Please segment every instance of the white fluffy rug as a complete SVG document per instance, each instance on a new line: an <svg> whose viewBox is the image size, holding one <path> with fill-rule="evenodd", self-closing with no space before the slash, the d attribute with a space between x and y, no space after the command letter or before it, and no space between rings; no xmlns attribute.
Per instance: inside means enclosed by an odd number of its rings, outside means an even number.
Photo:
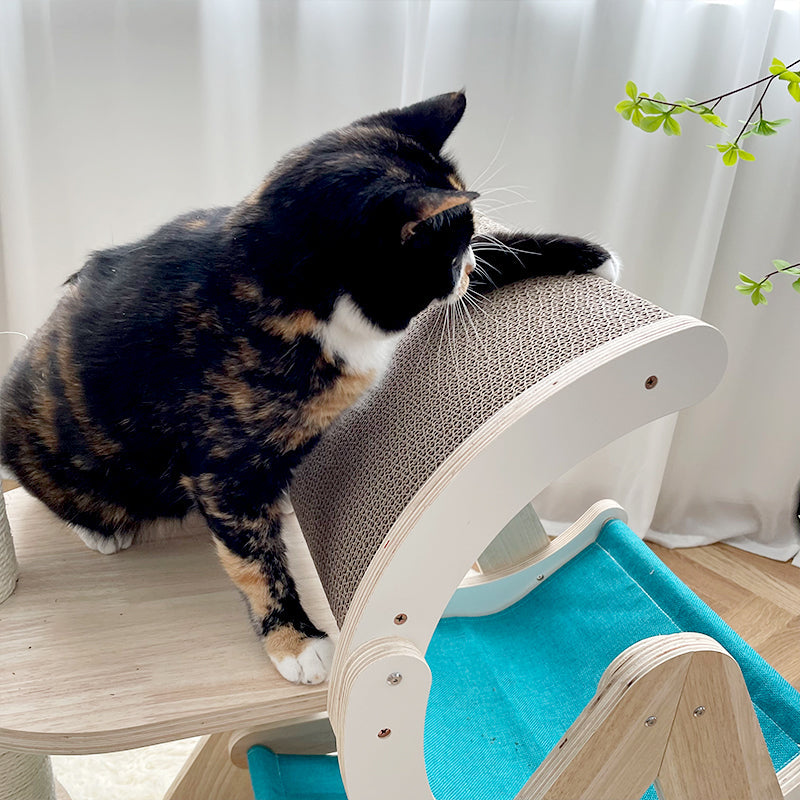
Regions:
<svg viewBox="0 0 800 800"><path fill-rule="evenodd" d="M188 739L124 752L84 756L53 756L52 761L55 777L69 793L71 800L161 800L196 744L197 739Z"/></svg>

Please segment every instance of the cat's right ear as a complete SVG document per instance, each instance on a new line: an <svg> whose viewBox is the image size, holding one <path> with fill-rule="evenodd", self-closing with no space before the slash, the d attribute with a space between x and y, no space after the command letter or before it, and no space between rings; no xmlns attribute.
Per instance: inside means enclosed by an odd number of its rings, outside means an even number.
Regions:
<svg viewBox="0 0 800 800"><path fill-rule="evenodd" d="M439 95L405 107L385 112L360 120L356 124L376 124L383 125L417 140L434 153L438 153L462 117L466 107L466 98L463 91Z"/></svg>
<svg viewBox="0 0 800 800"><path fill-rule="evenodd" d="M406 211L412 218L403 224L401 231L401 240L403 244L411 238L417 225L422 222L452 208L470 203L479 197L479 193L471 191L432 189L414 190L406 195Z"/></svg>

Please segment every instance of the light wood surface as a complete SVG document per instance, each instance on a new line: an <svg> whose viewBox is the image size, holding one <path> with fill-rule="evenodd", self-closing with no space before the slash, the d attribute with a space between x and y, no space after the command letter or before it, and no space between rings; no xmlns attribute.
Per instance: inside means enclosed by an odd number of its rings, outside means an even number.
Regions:
<svg viewBox="0 0 800 800"><path fill-rule="evenodd" d="M790 563L783 563L755 555L721 543L704 547L670 550L651 543L650 548L664 563L767 661L796 688L800 691L800 569Z"/></svg>
<svg viewBox="0 0 800 800"><path fill-rule="evenodd" d="M687 798L721 797L727 800L782 800L783 796L746 687L738 665L732 658L711 651L693 654L656 782L659 796L667 800L683 800Z"/></svg>
<svg viewBox="0 0 800 800"><path fill-rule="evenodd" d="M109 557L89 550L53 514L21 488L5 495L21 573L15 593L0 606L0 748L55 754L75 754L114 751L324 711L327 685L310 687L290 685L273 669L251 629L243 602L218 563L206 528L198 518L171 532L159 528L146 542ZM336 628L298 531L293 532L289 555L306 606L317 624L331 631Z"/></svg>
<svg viewBox="0 0 800 800"><path fill-rule="evenodd" d="M482 574L487 574L506 569L516 570L521 562L535 554L549 544L549 539L532 505L528 502L507 524L476 561L476 571Z"/></svg>
<svg viewBox="0 0 800 800"><path fill-rule="evenodd" d="M230 761L228 747L228 736L224 734L214 734L202 738L167 792L163 800L253 800L254 796L248 770L237 767Z"/></svg>
<svg viewBox="0 0 800 800"><path fill-rule="evenodd" d="M517 800L637 800L655 778L662 800L712 800L782 800L783 796L776 777L738 665L714 640L699 634L684 633L642 640L626 650L606 669L595 696L517 796Z"/></svg>

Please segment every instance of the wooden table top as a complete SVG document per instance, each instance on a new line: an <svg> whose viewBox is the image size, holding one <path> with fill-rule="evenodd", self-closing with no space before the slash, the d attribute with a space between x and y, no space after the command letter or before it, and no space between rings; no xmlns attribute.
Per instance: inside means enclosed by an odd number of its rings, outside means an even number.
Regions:
<svg viewBox="0 0 800 800"><path fill-rule="evenodd" d="M311 687L290 685L273 669L249 623L245 605L217 560L208 530L198 517L176 524L158 526L127 550L108 557L90 550L58 518L21 488L4 495L21 574L14 594L0 606L0 748L55 754L97 753L131 748L175 739L283 720L326 709L327 684ZM306 608L316 624L331 632L337 630L298 527L294 528L289 545L290 561Z"/></svg>

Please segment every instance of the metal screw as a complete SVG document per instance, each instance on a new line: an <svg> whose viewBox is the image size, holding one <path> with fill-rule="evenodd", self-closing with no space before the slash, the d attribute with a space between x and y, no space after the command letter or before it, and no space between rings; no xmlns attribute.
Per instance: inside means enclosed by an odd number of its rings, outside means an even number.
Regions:
<svg viewBox="0 0 800 800"><path fill-rule="evenodd" d="M391 733L391 729L387 728L385 728L380 730L377 734L378 738L384 738L388 737Z"/></svg>
<svg viewBox="0 0 800 800"><path fill-rule="evenodd" d="M544 574L539 574L536 579L537 581L541 581L545 578Z"/></svg>
<svg viewBox="0 0 800 800"><path fill-rule="evenodd" d="M694 709L693 714L694 717L698 717L702 716L705 712L706 710L704 706L698 706L698 707Z"/></svg>
<svg viewBox="0 0 800 800"><path fill-rule="evenodd" d="M645 721L645 726L650 727L654 726L655 725L657 721L657 717L655 716L649 716Z"/></svg>
<svg viewBox="0 0 800 800"><path fill-rule="evenodd" d="M645 388L649 390L654 388L658 383L658 376L652 375L646 379L645 384Z"/></svg>
<svg viewBox="0 0 800 800"><path fill-rule="evenodd" d="M403 677L401 673L397 672L394 672L389 674L386 680L389 685L397 685L402 681Z"/></svg>
<svg viewBox="0 0 800 800"><path fill-rule="evenodd" d="M394 618L394 623L397 625L401 625L406 622L408 618L405 613L399 613Z"/></svg>

